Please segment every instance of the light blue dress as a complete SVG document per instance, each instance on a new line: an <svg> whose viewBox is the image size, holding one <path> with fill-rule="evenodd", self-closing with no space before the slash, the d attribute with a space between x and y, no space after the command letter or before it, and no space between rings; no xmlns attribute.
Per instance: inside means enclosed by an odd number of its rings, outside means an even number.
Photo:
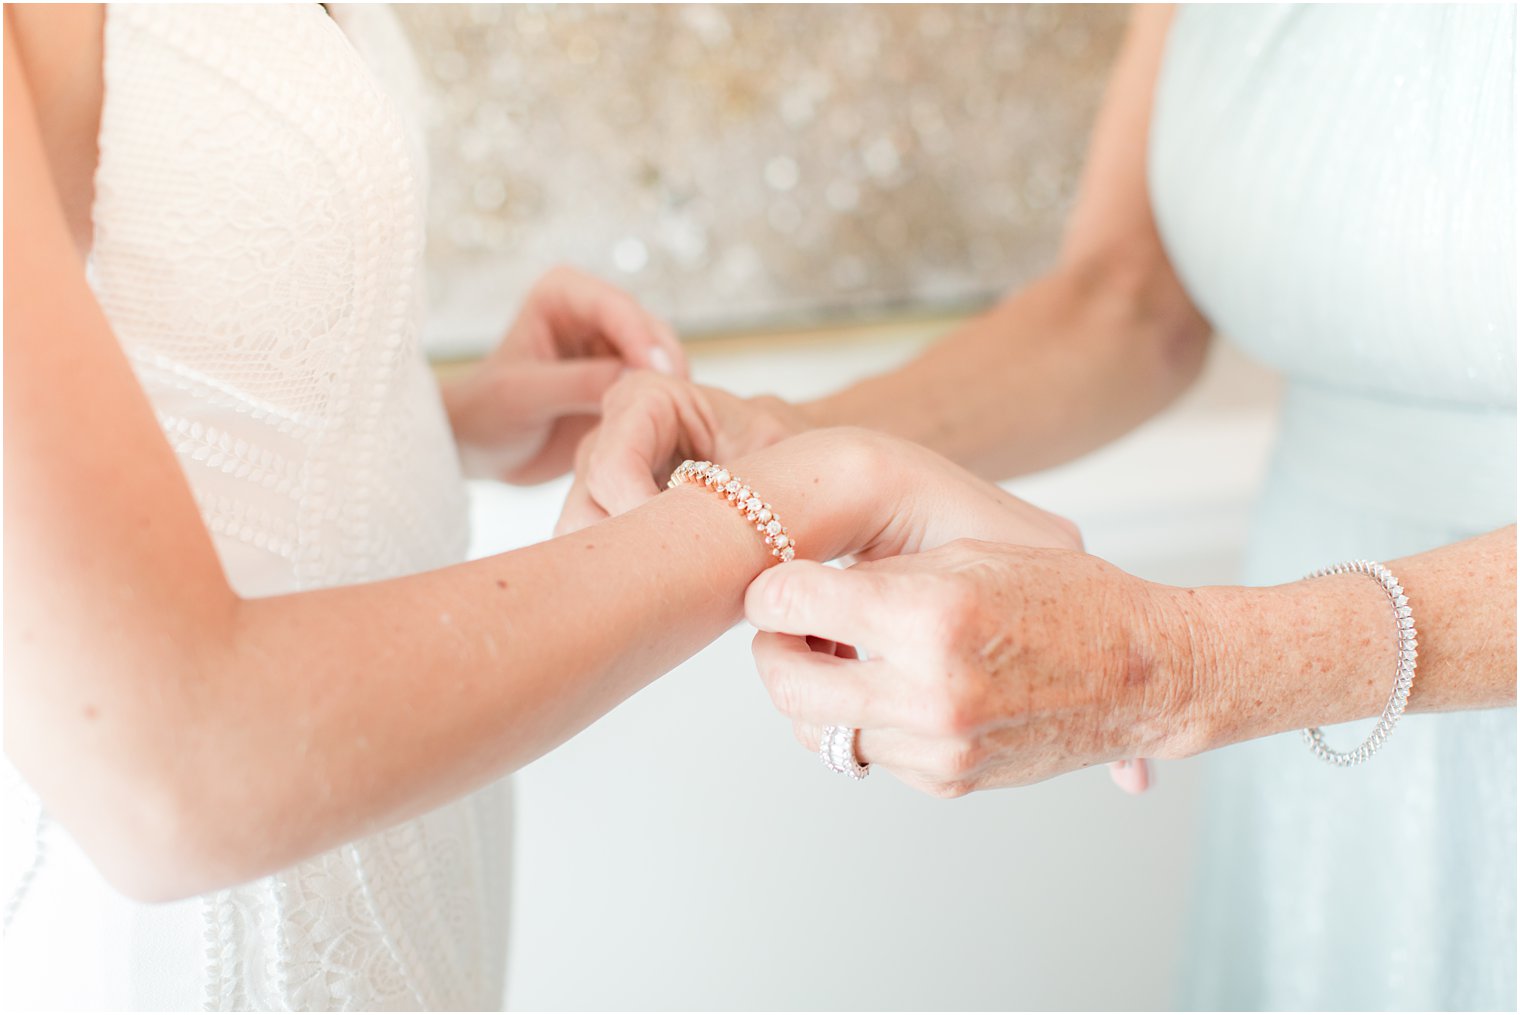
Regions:
<svg viewBox="0 0 1520 1015"><path fill-rule="evenodd" d="M1281 433L1255 524L1244 581L1257 585L1293 580L1317 566L1356 557L1390 560L1508 525L1516 519L1516 332L1514 222L1515 8L1505 7L1198 7L1179 10L1170 35L1153 115L1150 155L1151 194L1166 247L1196 302L1221 332L1284 373L1288 382ZM1208 758L1203 846L1182 1004L1200 1008L1516 1009L1516 714L1511 709L1407 716L1382 752L1364 766L1340 770L1314 759L1295 733L1237 746ZM1327 730L1332 746L1352 745L1368 732L1371 721Z"/></svg>

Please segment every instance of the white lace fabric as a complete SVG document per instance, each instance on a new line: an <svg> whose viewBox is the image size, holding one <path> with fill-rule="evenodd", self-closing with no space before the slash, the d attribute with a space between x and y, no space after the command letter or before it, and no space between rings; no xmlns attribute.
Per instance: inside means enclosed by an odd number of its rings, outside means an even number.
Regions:
<svg viewBox="0 0 1520 1015"><path fill-rule="evenodd" d="M420 146L404 115L406 80L393 80L404 68L404 43L383 9L338 12L342 28L318 6L109 7L91 282L178 455L230 581L241 595L254 596L377 580L463 560L468 534L464 486L438 395L419 348L425 180ZM148 908L124 901L105 885L63 830L42 818L24 791L7 801L7 836L28 842L33 861L7 885L7 1001L45 1006L182 1007L190 997L212 1009L475 1009L501 1005L508 846L503 785L271 876L188 904Z"/></svg>

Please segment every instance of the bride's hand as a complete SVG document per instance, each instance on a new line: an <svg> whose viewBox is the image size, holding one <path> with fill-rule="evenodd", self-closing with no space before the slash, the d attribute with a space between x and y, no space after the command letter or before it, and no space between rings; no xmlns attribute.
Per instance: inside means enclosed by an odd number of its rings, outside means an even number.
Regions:
<svg viewBox="0 0 1520 1015"><path fill-rule="evenodd" d="M680 378L640 370L626 375L610 388L602 402L601 421L583 437L576 455L575 478L556 528L557 535L573 531L602 519L629 511L660 491L673 468L684 458L731 462L803 431L809 426L796 408L775 397L744 398Z"/></svg>
<svg viewBox="0 0 1520 1015"><path fill-rule="evenodd" d="M685 377L686 365L680 343L670 327L616 287L577 270L561 267L547 272L531 289L518 315L498 347L468 374L442 384L444 402L468 472L519 483L536 483L562 473L570 466L578 442L595 424L603 396L627 369L649 369L674 377Z"/></svg>
<svg viewBox="0 0 1520 1015"><path fill-rule="evenodd" d="M758 495L771 502L788 526L800 556L815 561L846 557L867 560L917 553L963 538L985 539L1030 546L1080 548L1081 536L1072 522L1029 504L921 446L873 431L854 428L813 429L734 460L718 462L751 484Z"/></svg>
<svg viewBox="0 0 1520 1015"><path fill-rule="evenodd" d="M964 540L927 551L837 570L801 560L765 571L751 586L746 597L746 616L760 631L753 642L757 668L777 707L792 720L798 741L814 753L828 724L858 728L857 755L862 762L886 768L913 787L941 797L1035 782L1061 773L1122 758L1184 756L1197 750L1188 733L1199 707L1197 682L1188 680L1192 650L1174 596L1074 548L1043 548Z"/></svg>

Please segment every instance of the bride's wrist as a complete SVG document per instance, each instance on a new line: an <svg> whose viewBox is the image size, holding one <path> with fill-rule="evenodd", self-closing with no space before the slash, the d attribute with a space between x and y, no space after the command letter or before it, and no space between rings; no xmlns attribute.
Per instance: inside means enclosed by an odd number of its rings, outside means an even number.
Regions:
<svg viewBox="0 0 1520 1015"><path fill-rule="evenodd" d="M811 430L744 456L732 463L721 463L743 477L760 497L771 504L788 529L799 557L826 561L851 553L869 544L885 526L896 500L889 465L872 434L852 429Z"/></svg>

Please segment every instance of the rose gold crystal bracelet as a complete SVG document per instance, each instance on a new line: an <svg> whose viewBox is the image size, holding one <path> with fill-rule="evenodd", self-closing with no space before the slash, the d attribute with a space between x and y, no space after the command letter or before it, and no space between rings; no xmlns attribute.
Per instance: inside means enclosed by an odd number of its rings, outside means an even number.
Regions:
<svg viewBox="0 0 1520 1015"><path fill-rule="evenodd" d="M692 484L700 484L721 495L750 521L761 534L772 555L783 562L790 561L795 557L795 546L786 527L782 524L771 505L765 502L741 479L722 467L711 462L686 460L673 472L668 484L669 488Z"/></svg>

